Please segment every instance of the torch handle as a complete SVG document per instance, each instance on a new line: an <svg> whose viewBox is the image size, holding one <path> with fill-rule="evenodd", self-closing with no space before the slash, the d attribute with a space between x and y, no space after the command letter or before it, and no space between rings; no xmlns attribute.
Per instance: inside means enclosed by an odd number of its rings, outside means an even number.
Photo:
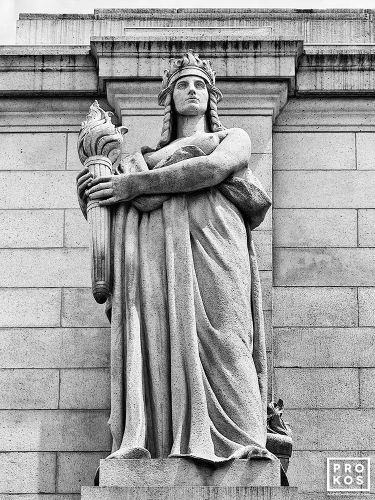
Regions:
<svg viewBox="0 0 375 500"><path fill-rule="evenodd" d="M111 273L110 250L110 229L111 225L110 208L100 206L96 200L90 200L87 205L87 217L90 228L91 275L93 296L98 303L104 303L110 295L111 289ZM112 163L107 157L101 156L92 156L86 160L84 166L88 167L94 178L112 175Z"/></svg>

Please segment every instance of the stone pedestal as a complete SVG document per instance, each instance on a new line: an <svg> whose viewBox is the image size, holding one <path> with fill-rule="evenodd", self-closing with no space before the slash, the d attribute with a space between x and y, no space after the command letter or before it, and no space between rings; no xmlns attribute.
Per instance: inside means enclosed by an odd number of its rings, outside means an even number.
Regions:
<svg viewBox="0 0 375 500"><path fill-rule="evenodd" d="M198 465L190 460L182 459L166 459L136 460L101 460L100 471L100 487L82 487L82 500L223 500L294 500L296 496L296 489L280 487L280 461L252 460L236 460L228 464L218 467L214 467L202 464Z"/></svg>

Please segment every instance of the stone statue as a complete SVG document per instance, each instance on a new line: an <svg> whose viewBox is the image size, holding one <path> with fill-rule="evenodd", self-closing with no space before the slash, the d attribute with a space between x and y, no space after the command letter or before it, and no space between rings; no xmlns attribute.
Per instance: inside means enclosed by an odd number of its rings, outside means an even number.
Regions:
<svg viewBox="0 0 375 500"><path fill-rule="evenodd" d="M267 417L267 381L265 345L259 277L251 230L261 223L271 203L269 198L248 168L251 146L247 133L239 128L225 129L220 122L216 105L223 96L215 84L215 75L209 63L189 50L182 58L171 62L170 69L165 72L159 104L165 107L161 139L155 151L148 148L121 161L111 175L94 178L86 167L77 177L77 190L84 214L87 202L97 201L101 207L111 206L113 272L111 293L106 305L111 322L111 410L110 425L113 437L113 452L110 458L147 458L186 457L213 464L224 463L234 458L274 458L266 449Z"/></svg>

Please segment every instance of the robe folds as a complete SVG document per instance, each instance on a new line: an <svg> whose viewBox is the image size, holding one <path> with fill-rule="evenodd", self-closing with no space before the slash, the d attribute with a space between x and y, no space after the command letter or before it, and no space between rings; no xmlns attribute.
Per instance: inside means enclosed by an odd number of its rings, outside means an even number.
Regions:
<svg viewBox="0 0 375 500"><path fill-rule="evenodd" d="M266 450L266 356L259 276L251 231L263 218L270 205L270 200L250 171L246 169L218 186L185 194L167 195L158 208L144 213L129 202L118 205L112 211L113 292L107 308L111 318L111 414L109 423L113 438L113 451L123 448L129 451L128 458L188 457L217 465L235 458L263 458L272 457ZM174 153L168 164L184 157L203 154L197 147ZM129 161L144 161L142 155Z"/></svg>

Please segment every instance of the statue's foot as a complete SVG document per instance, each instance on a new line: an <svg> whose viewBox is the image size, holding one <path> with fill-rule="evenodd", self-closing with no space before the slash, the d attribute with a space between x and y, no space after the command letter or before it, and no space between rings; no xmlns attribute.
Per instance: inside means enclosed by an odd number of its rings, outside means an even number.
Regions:
<svg viewBox="0 0 375 500"><path fill-rule="evenodd" d="M108 456L107 459L149 459L152 457L151 456L150 452L146 449L142 447L131 448L125 447L121 447L120 449L113 453Z"/></svg>
<svg viewBox="0 0 375 500"><path fill-rule="evenodd" d="M260 460L264 459L268 460L272 460L276 459L276 457L266 449L265 449L258 447L254 447L247 455L247 459L252 460L256 459L255 460L259 459Z"/></svg>

